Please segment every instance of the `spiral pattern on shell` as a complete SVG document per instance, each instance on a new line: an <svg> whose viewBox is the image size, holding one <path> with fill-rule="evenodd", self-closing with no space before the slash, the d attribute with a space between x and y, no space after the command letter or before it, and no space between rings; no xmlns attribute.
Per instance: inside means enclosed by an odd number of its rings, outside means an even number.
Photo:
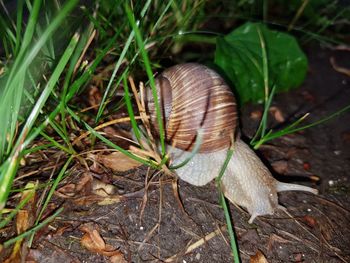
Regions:
<svg viewBox="0 0 350 263"><path fill-rule="evenodd" d="M202 127L203 135L199 152L211 152L230 147L237 123L237 114L235 98L232 92L221 76L214 71L203 65L192 63L186 63L173 66L160 74L156 79L157 96L161 110L165 132L165 137L167 142L182 150L191 151L195 143L198 130ZM151 124L154 130L155 134L159 134L159 129L157 124L156 111L151 89L148 89L146 93L147 106Z"/></svg>

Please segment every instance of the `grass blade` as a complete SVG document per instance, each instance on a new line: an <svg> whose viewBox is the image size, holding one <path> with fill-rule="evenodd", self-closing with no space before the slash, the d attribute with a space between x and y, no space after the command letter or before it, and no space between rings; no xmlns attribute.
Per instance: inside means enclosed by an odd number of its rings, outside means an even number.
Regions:
<svg viewBox="0 0 350 263"><path fill-rule="evenodd" d="M222 191L222 182L221 180L227 168L228 164L232 157L234 153L234 149L229 149L225 160L223 164L219 174L216 180L217 189L218 189L220 197L220 203L224 211L225 218L227 226L230 239L231 249L235 263L239 263L240 262L238 246L237 245L235 234L231 220L229 209L227 202Z"/></svg>
<svg viewBox="0 0 350 263"><path fill-rule="evenodd" d="M17 241L22 239L34 233L46 225L53 220L63 211L63 207L61 207L52 215L44 220L39 224L27 231L21 234L16 237L4 242L3 244L5 248L9 246Z"/></svg>
<svg viewBox="0 0 350 263"><path fill-rule="evenodd" d="M155 86L155 82L151 68L150 63L147 52L146 52L143 40L139 29L137 25L138 23L136 22L132 12L129 6L125 4L126 15L127 13L128 18L133 30L138 45L142 56L147 75L149 79L149 83L152 90L152 93L154 100L156 111L157 118L157 122L159 129L159 137L161 145L161 149L162 157L163 159L165 155L165 146L163 120L161 114L160 106L159 104L156 87Z"/></svg>
<svg viewBox="0 0 350 263"><path fill-rule="evenodd" d="M56 84L71 56L79 38L79 34L75 34L72 38L68 46L57 65L41 95L38 99L26 121L9 158L5 163L5 168L7 161L9 165L8 168L1 169L0 178L0 210L5 206L8 194L10 189L12 185L13 179L16 173L21 153L24 149L22 144L24 141L28 133L32 128L41 110L52 91Z"/></svg>

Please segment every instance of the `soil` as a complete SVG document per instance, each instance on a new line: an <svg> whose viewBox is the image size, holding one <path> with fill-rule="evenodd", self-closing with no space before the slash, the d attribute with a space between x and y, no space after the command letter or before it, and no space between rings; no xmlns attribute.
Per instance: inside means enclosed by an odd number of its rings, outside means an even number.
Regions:
<svg viewBox="0 0 350 263"><path fill-rule="evenodd" d="M89 251L80 244L85 232L81 226L88 224L88 228L95 229L107 244L121 252L127 262L232 262L229 241L223 211L218 202L219 198L214 181L203 187L195 187L179 180L179 193L184 207L184 211L174 194L171 177L155 176L147 190L148 198L145 202L143 193L145 178L149 172L147 168L142 167L123 173L89 173L117 187L119 192L128 196L109 205L103 205L92 202L79 203L56 195L54 199L54 207L60 206L65 209L54 221L37 233L28 257L39 262L111 262L107 252L103 255ZM231 204L230 208L237 238L242 262L249 262L251 257L261 252L270 263L285 262L350 262L350 115L349 111L319 126L271 141L259 149L259 153L279 180L308 185L319 189L319 196L301 192L285 192L280 194L279 199L280 204L287 208L287 212L279 210L273 216L257 217L253 224L248 224L249 215L246 211ZM334 112L350 103L350 78L344 74L336 71L330 63L330 58L334 57L337 64L350 69L350 52L312 47L307 50L310 67L306 80L301 88L276 96L274 101L275 113L271 115L271 127L281 127L308 112L311 112L305 123L315 121ZM241 114L242 133L248 138L252 137L258 125L257 115L262 112L262 105L244 105ZM77 167L61 186L74 182L79 183L86 176L87 170L82 167ZM194 249L193 244L199 245Z"/></svg>

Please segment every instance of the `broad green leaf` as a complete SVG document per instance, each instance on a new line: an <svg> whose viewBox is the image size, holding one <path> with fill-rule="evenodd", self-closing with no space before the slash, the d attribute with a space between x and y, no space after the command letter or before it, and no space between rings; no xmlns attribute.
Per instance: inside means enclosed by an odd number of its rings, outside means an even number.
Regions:
<svg viewBox="0 0 350 263"><path fill-rule="evenodd" d="M226 75L235 87L241 103L250 101L257 102L263 100L265 95L264 83L267 78L270 91L275 84L277 92L284 91L297 87L302 83L305 77L308 65L306 56L300 48L295 38L289 34L271 30L264 25L259 23L250 23L248 22L224 37L217 39L217 43L215 57L215 63L224 71ZM264 72L263 46L265 45L266 57L268 73Z"/></svg>

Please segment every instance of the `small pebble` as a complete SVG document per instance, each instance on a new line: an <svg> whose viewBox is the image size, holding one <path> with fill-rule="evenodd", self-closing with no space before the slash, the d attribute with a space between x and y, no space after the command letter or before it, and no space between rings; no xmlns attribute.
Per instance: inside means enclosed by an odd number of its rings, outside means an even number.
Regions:
<svg viewBox="0 0 350 263"><path fill-rule="evenodd" d="M334 186L335 182L333 180L329 180L328 182L329 186Z"/></svg>
<svg viewBox="0 0 350 263"><path fill-rule="evenodd" d="M340 155L341 153L341 151L339 150L335 150L334 153L336 155Z"/></svg>

